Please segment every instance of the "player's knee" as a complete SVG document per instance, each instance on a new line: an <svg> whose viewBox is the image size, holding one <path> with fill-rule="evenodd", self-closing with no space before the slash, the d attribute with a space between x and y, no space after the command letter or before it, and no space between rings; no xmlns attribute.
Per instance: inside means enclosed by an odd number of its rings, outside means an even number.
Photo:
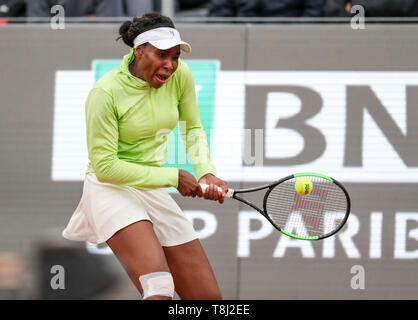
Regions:
<svg viewBox="0 0 418 320"><path fill-rule="evenodd" d="M170 299L174 298L174 282L171 273L167 272L153 272L155 273L144 274L139 277L139 281L142 287L143 291L143 299L158 297L166 297Z"/></svg>

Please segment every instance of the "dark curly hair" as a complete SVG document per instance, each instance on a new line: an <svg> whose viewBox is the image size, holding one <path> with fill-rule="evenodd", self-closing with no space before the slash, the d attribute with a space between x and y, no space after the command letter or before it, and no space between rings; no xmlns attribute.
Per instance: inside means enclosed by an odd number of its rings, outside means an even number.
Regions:
<svg viewBox="0 0 418 320"><path fill-rule="evenodd" d="M145 14L141 17L134 17L132 21L126 21L120 26L119 31L120 36L116 40L121 38L127 46L132 47L134 46L133 41L138 35L149 30L161 27L168 27L175 28L173 21L168 17L155 12Z"/></svg>

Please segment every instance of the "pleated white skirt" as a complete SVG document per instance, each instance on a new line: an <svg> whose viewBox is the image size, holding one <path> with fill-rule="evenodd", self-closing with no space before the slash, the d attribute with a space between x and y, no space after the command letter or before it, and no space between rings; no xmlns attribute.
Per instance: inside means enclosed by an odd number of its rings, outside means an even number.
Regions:
<svg viewBox="0 0 418 320"><path fill-rule="evenodd" d="M94 173L88 173L85 178L82 197L62 234L64 238L76 241L86 241L97 244L107 241L113 234L127 226L138 221L145 220L152 222L154 230L162 246L174 246L188 242L198 237L191 223L186 217L175 201L171 197L166 189L162 188L150 190L140 190L135 188L100 182Z"/></svg>

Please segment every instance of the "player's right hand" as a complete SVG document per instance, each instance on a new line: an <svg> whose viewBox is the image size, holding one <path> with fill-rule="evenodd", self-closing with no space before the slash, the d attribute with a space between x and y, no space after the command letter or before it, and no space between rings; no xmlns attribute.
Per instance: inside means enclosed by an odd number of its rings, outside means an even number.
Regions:
<svg viewBox="0 0 418 320"><path fill-rule="evenodd" d="M196 180L194 176L185 170L179 169L178 186L177 188L181 195L184 196L197 197L195 196L202 197L203 193L201 188L199 184Z"/></svg>

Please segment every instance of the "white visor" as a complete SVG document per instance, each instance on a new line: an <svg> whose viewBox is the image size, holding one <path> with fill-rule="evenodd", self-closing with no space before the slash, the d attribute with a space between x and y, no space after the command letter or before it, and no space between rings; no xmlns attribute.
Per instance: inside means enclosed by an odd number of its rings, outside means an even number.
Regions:
<svg viewBox="0 0 418 320"><path fill-rule="evenodd" d="M179 32L176 29L168 27L159 27L161 28L156 28L142 33L137 36L134 40L134 48L147 42L151 44L155 47L161 50L165 50L173 47L179 45L182 50L188 53L192 52L191 51L191 46L187 43L181 40Z"/></svg>

